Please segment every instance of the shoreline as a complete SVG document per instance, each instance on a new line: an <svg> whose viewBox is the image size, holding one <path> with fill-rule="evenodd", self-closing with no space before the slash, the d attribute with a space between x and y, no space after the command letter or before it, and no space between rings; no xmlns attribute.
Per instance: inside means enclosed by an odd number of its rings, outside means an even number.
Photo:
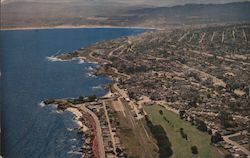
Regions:
<svg viewBox="0 0 250 158"><path fill-rule="evenodd" d="M57 106L57 111L66 112L64 111L70 112L73 116L72 120L79 126L71 130L73 130L77 131L77 133L82 135L82 139L86 141L81 145L80 149L77 149L74 151L79 152L87 158L91 158L92 156L90 155L94 154L96 157L100 158L104 158L99 155L104 155L103 150L99 150L102 148L103 144L102 140L100 140L100 133L98 133L97 129L98 124L99 124L94 113L86 107L85 106L85 102L81 103L74 104L70 103L67 99L57 99L53 100L54 99L50 100L43 101L44 106L58 105Z"/></svg>
<svg viewBox="0 0 250 158"><path fill-rule="evenodd" d="M31 27L15 27L11 28L13 27L7 28L0 28L0 30L4 30L2 31L9 30L39 30L56 29L75 29L92 28L97 28L95 29L102 28L119 28L136 29L142 29L161 30L165 30L161 28L149 27L132 26L121 26L105 25L76 25L78 26L74 25L59 25L57 26L41 26L35 27L37 26Z"/></svg>
<svg viewBox="0 0 250 158"><path fill-rule="evenodd" d="M105 58L103 58L96 56L92 53L89 51L87 52L89 52L91 53L85 54L84 53L81 55L84 55L86 61L95 61L101 66L102 66L106 63L104 62L109 63L105 61L109 61ZM127 75L122 73L118 72L117 68L116 71L112 71L113 73L113 74L117 74L117 76L112 76L112 74L110 74L111 73L106 71L106 74L104 70L102 74L102 75L109 76L112 78L118 78L118 79L122 77L123 76L125 76L125 79ZM163 106L164 108L177 114L178 110L177 112L176 109L171 109L170 107L164 106ZM125 94L122 92L124 91L120 89L122 88L117 87L119 93L119 88L121 92L120 94ZM77 53L73 53L71 54L74 58L74 55L77 55ZM112 66L109 66L112 68L110 68L111 70L116 69ZM60 59L60 55L59 55L55 57L58 59ZM118 82L115 80L114 79L115 83L113 84L115 84ZM125 95L121 95L126 97L122 97L125 98L127 97ZM156 102L159 104L162 102ZM109 93L105 94L108 95L108 94ZM191 112L190 116L192 114ZM135 112L137 113L136 110ZM136 107L135 105L134 107ZM70 58L70 55L69 56ZM79 58L79 55L78 56ZM164 102L163 103L164 105Z"/></svg>

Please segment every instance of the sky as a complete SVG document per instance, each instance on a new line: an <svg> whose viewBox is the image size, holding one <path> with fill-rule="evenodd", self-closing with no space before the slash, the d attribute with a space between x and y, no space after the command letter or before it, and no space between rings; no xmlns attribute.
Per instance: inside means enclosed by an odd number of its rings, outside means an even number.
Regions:
<svg viewBox="0 0 250 158"><path fill-rule="evenodd" d="M133 5L143 4L148 5L164 6L168 6L179 5L190 3L205 3L203 4L212 3L224 3L237 2L246 1L250 1L250 0L1 0L1 4L2 2L6 3L16 1L26 1L43 2L80 2L78 1L83 2L118 2Z"/></svg>

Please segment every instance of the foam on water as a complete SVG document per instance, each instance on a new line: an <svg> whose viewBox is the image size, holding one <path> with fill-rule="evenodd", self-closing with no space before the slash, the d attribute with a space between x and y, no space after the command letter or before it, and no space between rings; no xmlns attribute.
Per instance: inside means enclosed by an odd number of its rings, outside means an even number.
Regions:
<svg viewBox="0 0 250 158"><path fill-rule="evenodd" d="M78 64L82 64L85 63L85 60L83 59L79 59L78 62Z"/></svg>
<svg viewBox="0 0 250 158"><path fill-rule="evenodd" d="M75 151L72 150L68 152L68 154L79 155L83 154L81 153L83 152Z"/></svg>
<svg viewBox="0 0 250 158"><path fill-rule="evenodd" d="M93 86L92 89L95 90L103 89L103 85L99 85L97 86Z"/></svg>
<svg viewBox="0 0 250 158"><path fill-rule="evenodd" d="M87 72L85 76L91 78L97 78L97 76L92 73L94 72L88 72L88 74Z"/></svg>
<svg viewBox="0 0 250 158"><path fill-rule="evenodd" d="M43 101L39 103L39 106L42 107L46 106L44 102Z"/></svg>

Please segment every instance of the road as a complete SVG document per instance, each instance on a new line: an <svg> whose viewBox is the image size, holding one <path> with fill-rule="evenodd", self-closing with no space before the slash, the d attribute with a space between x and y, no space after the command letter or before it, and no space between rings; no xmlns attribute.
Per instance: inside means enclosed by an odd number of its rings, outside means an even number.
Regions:
<svg viewBox="0 0 250 158"><path fill-rule="evenodd" d="M242 29L243 36L246 42L248 41L247 38L247 37L245 33L244 29Z"/></svg>
<svg viewBox="0 0 250 158"><path fill-rule="evenodd" d="M155 103L160 105L164 107L165 109L174 113L178 115L179 115L179 110L173 108L167 105L167 102L163 101L155 101Z"/></svg>
<svg viewBox="0 0 250 158"><path fill-rule="evenodd" d="M113 86L116 91L117 89L117 91L122 97L127 98L128 98L128 96L126 92L122 89L119 88L116 82Z"/></svg>
<svg viewBox="0 0 250 158"><path fill-rule="evenodd" d="M135 106L135 103L131 101L130 104L127 104L133 107L133 109L135 112L137 116L137 118L138 120L144 117L145 116L141 115L139 110L137 106L136 104ZM118 84L114 84L114 87L123 98L129 98L128 94L127 93L127 92L122 89L121 89L116 85Z"/></svg>
<svg viewBox="0 0 250 158"><path fill-rule="evenodd" d="M210 41L213 42L215 36L215 32L213 32L212 36Z"/></svg>
<svg viewBox="0 0 250 158"><path fill-rule="evenodd" d="M221 42L224 43L225 34L223 30Z"/></svg>
<svg viewBox="0 0 250 158"><path fill-rule="evenodd" d="M245 148L241 146L241 145L236 142L229 139L231 137L241 135L241 132L239 132L231 135L223 136L224 141L226 141L226 142L231 144L235 146L237 146L237 148L238 148L243 152L248 155L249 158L250 156L250 151L249 151Z"/></svg>
<svg viewBox="0 0 250 158"><path fill-rule="evenodd" d="M119 49L125 46L126 45L122 45L118 47L110 52L109 52L108 56L113 56L113 53Z"/></svg>
<svg viewBox="0 0 250 158"><path fill-rule="evenodd" d="M180 42L191 32L188 32L184 34L178 41L179 42Z"/></svg>
<svg viewBox="0 0 250 158"><path fill-rule="evenodd" d="M105 158L105 154L104 145L103 141L102 132L99 120L95 114L90 110L87 108L86 108L84 104L80 104L79 108L84 111L88 113L92 116L94 120L96 125L97 135L97 136L99 151L100 158Z"/></svg>
<svg viewBox="0 0 250 158"><path fill-rule="evenodd" d="M203 33L203 34L199 42L200 45L203 41L206 35L206 33Z"/></svg>
<svg viewBox="0 0 250 158"><path fill-rule="evenodd" d="M117 75L124 76L126 79L127 80L131 78L131 76L124 73L117 72L119 71L115 68L113 66L111 69L115 70L114 71Z"/></svg>

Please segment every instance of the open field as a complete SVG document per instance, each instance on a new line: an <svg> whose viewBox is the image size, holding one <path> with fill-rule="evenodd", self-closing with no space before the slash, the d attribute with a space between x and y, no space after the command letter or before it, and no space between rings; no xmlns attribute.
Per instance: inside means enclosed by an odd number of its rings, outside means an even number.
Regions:
<svg viewBox="0 0 250 158"><path fill-rule="evenodd" d="M132 127L130 127L130 123L124 118L122 113L120 113L119 112L118 117L120 121L120 125L121 127L119 132L118 133L121 138L121 140L125 147L128 154L128 155L136 157L140 157L141 152L142 154L142 149L140 148L140 144L136 138L133 132Z"/></svg>
<svg viewBox="0 0 250 158"><path fill-rule="evenodd" d="M163 126L166 131L169 139L170 139L172 146L173 153L172 157L175 158L179 158L183 157L188 158L215 158L224 157L219 153L218 153L216 149L210 145L210 136L206 133L201 132L194 126L193 126L188 122L180 119L179 116L169 111L168 111L162 107L157 105L153 105L155 106L145 106L145 111L147 112L149 117L153 124L159 124ZM191 152L191 149L190 149L192 145L196 145L198 149L198 154L194 156ZM180 128L183 128L185 133L187 134L188 140L186 140L182 138L180 132ZM163 110L163 115L159 115L159 110ZM170 122L168 123L165 119L164 121L164 116Z"/></svg>
<svg viewBox="0 0 250 158"><path fill-rule="evenodd" d="M157 149L151 138L147 136L143 127L143 125L141 121L137 120L135 120L131 113L128 109L128 105L124 102L126 101L122 101L123 104L125 109L126 117L125 119L123 112L118 112L117 115L119 122L119 130L118 134L121 139L122 144L124 144L124 146L129 158L153 158L158 157Z"/></svg>

